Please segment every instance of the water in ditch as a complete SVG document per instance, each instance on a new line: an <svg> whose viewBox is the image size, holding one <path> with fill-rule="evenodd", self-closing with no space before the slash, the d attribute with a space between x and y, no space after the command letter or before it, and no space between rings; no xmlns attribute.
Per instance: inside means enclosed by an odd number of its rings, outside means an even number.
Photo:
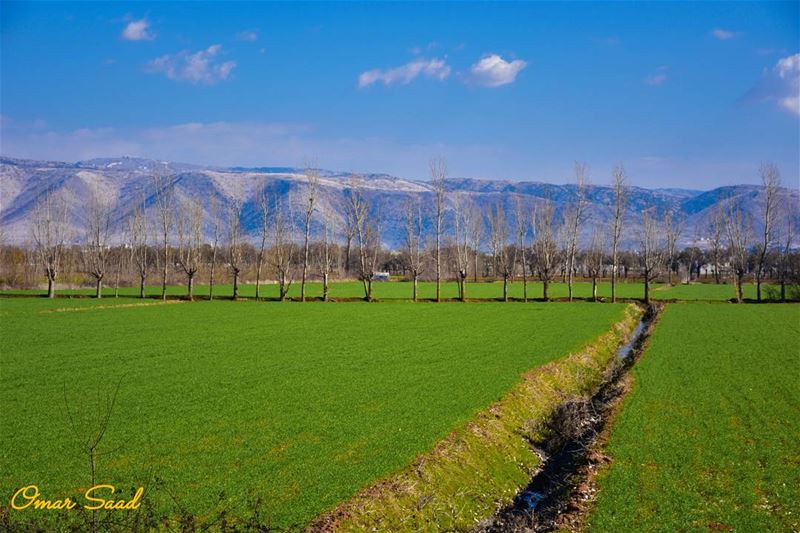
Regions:
<svg viewBox="0 0 800 533"><path fill-rule="evenodd" d="M650 330L650 326L658 311L655 307L650 307L633 332L630 341L617 350L618 364L590 399L573 399L560 405L550 424L552 435L546 442L537 443L536 450L543 459L542 466L526 487L518 493L512 504L502 509L490 519L480 524L476 531L484 533L515 531L551 531L557 529L559 516L568 511L573 490L581 481L581 472L591 461L590 448L603 428L615 399L623 394L621 379L638 357Z"/></svg>

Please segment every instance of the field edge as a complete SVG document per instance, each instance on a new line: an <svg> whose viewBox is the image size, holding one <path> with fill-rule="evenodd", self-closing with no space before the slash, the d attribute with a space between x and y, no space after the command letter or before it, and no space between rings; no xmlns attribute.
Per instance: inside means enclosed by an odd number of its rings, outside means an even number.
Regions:
<svg viewBox="0 0 800 533"><path fill-rule="evenodd" d="M471 421L450 433L430 451L417 457L407 468L362 490L353 497L315 519L308 527L309 531L417 530L424 529L451 530L471 529L511 502L518 491L526 485L541 462L530 443L544 438L548 421L561 403L568 399L588 394L598 386L620 347L628 341L643 313L640 307L630 303L625 309L624 318L576 352L548 364L527 371L505 396L481 412Z"/></svg>

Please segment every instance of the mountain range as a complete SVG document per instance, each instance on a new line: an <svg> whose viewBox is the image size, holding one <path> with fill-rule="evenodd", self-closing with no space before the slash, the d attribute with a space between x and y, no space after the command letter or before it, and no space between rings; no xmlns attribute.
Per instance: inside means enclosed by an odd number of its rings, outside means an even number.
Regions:
<svg viewBox="0 0 800 533"><path fill-rule="evenodd" d="M235 200L242 203L242 225L253 240L258 232L260 217L257 198L263 188L284 205L303 206L307 182L303 169L287 167L213 167L128 157L95 159L73 163L26 160L0 157L0 223L5 243L23 244L30 242L32 211L47 189L66 200L69 210L70 233L75 241L82 233L82 221L89 196L98 193L115 204L113 226L116 237L123 235L126 218L141 199L152 205L155 193L151 177L156 173L167 176L177 198L200 198L208 216L212 198L221 206L229 205ZM760 231L765 189L756 185L730 185L706 191L671 188L649 189L631 186L628 190L628 203L623 234L623 246L635 247L644 209L654 207L661 214L671 210L674 218L684 221L680 245L703 244L711 218L722 202L733 202L751 217L754 232ZM451 209L456 199L467 199L485 212L497 205L503 205L511 225L518 205L527 214L547 198L555 204L557 215L565 212L576 200L576 185L520 181L455 178L446 179L447 209ZM365 174L360 181L365 194L382 221L382 240L387 247L398 248L403 242L405 206L411 198L420 198L422 206L432 206L434 192L430 183L380 174ZM351 179L351 173L319 170L318 208L336 212L340 220L344 196ZM589 239L593 228L608 223L612 215L613 191L606 185L590 185L587 190L589 220L581 232L584 242ZM800 192L796 189L782 189L780 195L796 226L800 223Z"/></svg>

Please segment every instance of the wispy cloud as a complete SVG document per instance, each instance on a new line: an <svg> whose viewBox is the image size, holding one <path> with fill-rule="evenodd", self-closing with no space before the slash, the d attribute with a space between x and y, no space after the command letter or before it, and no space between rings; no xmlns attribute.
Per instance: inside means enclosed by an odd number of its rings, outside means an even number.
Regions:
<svg viewBox="0 0 800 533"><path fill-rule="evenodd" d="M485 56L470 67L468 74L464 78L467 83L491 88L503 86L514 82L517 76L527 65L526 61L520 60L505 61L500 55L494 54L490 54Z"/></svg>
<svg viewBox="0 0 800 533"><path fill-rule="evenodd" d="M412 54L417 55L421 54L425 49L429 51L434 49L438 47L438 41L432 41L423 46L417 46L413 47L409 50Z"/></svg>
<svg viewBox="0 0 800 533"><path fill-rule="evenodd" d="M236 38L241 41L250 42L254 42L258 40L258 30L242 30L236 34Z"/></svg>
<svg viewBox="0 0 800 533"><path fill-rule="evenodd" d="M308 124L256 122L193 122L147 128L83 128L66 131L35 128L29 124L16 124L2 115L0 121L3 141L0 152L4 156L51 160L74 161L93 158L126 155L185 162L228 166L303 165L309 154L313 154L321 167L333 169L372 172L387 172L400 176L425 178L430 154L441 154L459 165L455 172L468 169L472 172L490 173L495 161L508 157L507 149L488 144L459 144L403 142L373 136L357 137L324 136Z"/></svg>
<svg viewBox="0 0 800 533"><path fill-rule="evenodd" d="M387 69L374 69L361 73L358 78L358 84L359 88L364 88L379 82L387 86L399 84L404 85L409 83L421 76L440 81L444 80L451 74L451 68L444 59L418 59L401 66Z"/></svg>
<svg viewBox="0 0 800 533"><path fill-rule="evenodd" d="M179 81L186 81L190 83L211 85L228 78L236 65L236 61L217 62L217 57L222 48L220 44L214 44L203 50L193 53L182 51L176 54L168 54L154 59L148 63L147 68L150 72L165 74L168 79Z"/></svg>
<svg viewBox="0 0 800 533"><path fill-rule="evenodd" d="M130 21L123 30L120 37L124 40L134 41L151 40L155 39L155 34L150 29L150 22L145 18Z"/></svg>
<svg viewBox="0 0 800 533"><path fill-rule="evenodd" d="M755 52L759 55L774 55L786 53L787 51L786 49L774 48L758 48Z"/></svg>
<svg viewBox="0 0 800 533"><path fill-rule="evenodd" d="M715 38L719 40L730 40L735 38L742 34L739 32L721 28L716 28L711 31L711 35Z"/></svg>
<svg viewBox="0 0 800 533"><path fill-rule="evenodd" d="M778 60L772 68L766 69L758 83L743 97L743 101L758 102L774 102L779 109L800 116L800 52Z"/></svg>
<svg viewBox="0 0 800 533"><path fill-rule="evenodd" d="M668 66L660 66L651 74L644 78L644 83L651 86L659 86L664 84L668 80L667 72Z"/></svg>

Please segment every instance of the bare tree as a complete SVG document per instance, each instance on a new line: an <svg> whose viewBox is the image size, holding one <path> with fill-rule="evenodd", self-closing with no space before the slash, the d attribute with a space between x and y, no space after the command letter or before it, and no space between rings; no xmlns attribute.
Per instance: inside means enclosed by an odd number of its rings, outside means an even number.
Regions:
<svg viewBox="0 0 800 533"><path fill-rule="evenodd" d="M568 283L568 297L569 301L573 301L573 291L575 264L575 260L578 249L581 225L582 226L588 217L587 184L586 178L587 172L587 166L581 162L576 162L574 167L575 171L576 185L576 195L575 200L571 207L567 210L566 217L566 226L568 243L566 253L566 267Z"/></svg>
<svg viewBox="0 0 800 533"><path fill-rule="evenodd" d="M677 243L682 234L684 226L684 220L676 216L670 210L667 211L663 222L666 233L666 264L668 279L668 284L672 285L673 262L674 264L677 252Z"/></svg>
<svg viewBox="0 0 800 533"><path fill-rule="evenodd" d="M279 300L284 302L293 280L291 269L295 255L295 246L293 241L294 233L294 227L291 214L281 205L280 200L276 197L273 212L273 239L270 257L271 264L275 271L279 288Z"/></svg>
<svg viewBox="0 0 800 533"><path fill-rule="evenodd" d="M322 297L323 301L329 301L329 285L330 275L333 270L336 260L333 247L336 236L336 229L334 221L334 213L330 207L325 207L322 212L322 239L318 248L317 261L317 266L323 282L323 292Z"/></svg>
<svg viewBox="0 0 800 533"><path fill-rule="evenodd" d="M316 208L315 204L318 190L319 177L316 170L312 169L310 164L306 166L305 175L307 184L305 208L303 212L304 238L303 261L301 279L301 301L305 301L305 290L309 259L309 249L311 225L313 214Z"/></svg>
<svg viewBox="0 0 800 533"><path fill-rule="evenodd" d="M114 265L114 298L119 298L119 288L121 272L126 269L127 265L128 254L125 251L125 242L123 242L124 236L120 236L120 241L116 247L112 248L112 258Z"/></svg>
<svg viewBox="0 0 800 533"><path fill-rule="evenodd" d="M139 298L145 298L145 288L146 280L150 266L150 252L147 244L148 232L148 224L145 209L145 202L143 198L138 200L128 220L128 235L130 247L131 263L135 266L137 275L139 279Z"/></svg>
<svg viewBox="0 0 800 533"><path fill-rule="evenodd" d="M359 276L364 287L366 301L372 301L372 281L375 273L380 246L380 225L379 220L371 215L369 202L363 192L359 178L352 177L346 192L348 215L354 224L357 243L359 250Z"/></svg>
<svg viewBox="0 0 800 533"><path fill-rule="evenodd" d="M476 284L478 280L478 263L481 245L485 229L485 223L483 213L474 203L471 209L469 230L470 244L473 254L474 266L473 279Z"/></svg>
<svg viewBox="0 0 800 533"><path fill-rule="evenodd" d="M240 200L236 199L229 204L227 226L227 263L233 277L233 288L232 299L235 300L239 298L239 281L240 275L243 265L243 234L241 222L242 204Z"/></svg>
<svg viewBox="0 0 800 533"><path fill-rule="evenodd" d="M459 299L463 302L466 298L465 292L466 288L467 271L470 260L470 231L472 211L464 198L456 197L454 205L454 239L455 265L458 278L459 295Z"/></svg>
<svg viewBox="0 0 800 533"><path fill-rule="evenodd" d="M67 209L64 200L56 197L52 190L47 190L34 207L32 219L33 223L32 230L36 256L39 263L43 266L48 283L47 298L55 298L55 282L60 272L65 253L65 244L67 232Z"/></svg>
<svg viewBox="0 0 800 533"><path fill-rule="evenodd" d="M167 294L167 280L169 260L169 233L172 226L174 195L174 190L173 183L164 175L159 170L153 174L152 180L154 189L156 213L162 246L162 291L161 296L163 300L166 300Z"/></svg>
<svg viewBox="0 0 800 533"><path fill-rule="evenodd" d="M527 237L530 231L530 225L523 208L522 202L517 198L515 209L515 220L516 224L515 239L515 252L520 254L521 260L523 283L523 298L524 302L528 302L528 269L527 242Z"/></svg>
<svg viewBox="0 0 800 533"><path fill-rule="evenodd" d="M447 168L445 159L440 158L430 160L429 165L434 196L434 215L435 249L436 289L436 298L437 302L441 301L441 247L444 230L445 201Z"/></svg>
<svg viewBox="0 0 800 533"><path fill-rule="evenodd" d="M533 250L534 266L543 285L543 297L545 301L550 300L548 291L550 283L557 273L559 261L559 252L556 238L557 230L554 204L549 200L545 200L534 212L533 217L534 231Z"/></svg>
<svg viewBox="0 0 800 533"><path fill-rule="evenodd" d="M710 235L709 240L711 255L714 270L715 284L721 284L720 273L720 269L722 261L723 251L723 236L725 225L725 214L721 202L715 210L713 218L709 226Z"/></svg>
<svg viewBox="0 0 800 533"><path fill-rule="evenodd" d="M215 278L215 274L219 244L222 232L222 223L220 213L220 206L215 196L211 196L210 201L211 239L211 252L209 274L209 301L213 300L213 294Z"/></svg>
<svg viewBox="0 0 800 533"><path fill-rule="evenodd" d="M616 301L616 286L618 270L618 254L623 221L627 202L627 179L626 172L622 164L617 164L613 170L613 181L612 185L615 201L611 232L612 258L611 297L612 303Z"/></svg>
<svg viewBox="0 0 800 533"><path fill-rule="evenodd" d="M85 454L90 467L90 487L96 486L98 457L110 452L99 452L100 446L108 429L115 405L117 397L124 375L118 382L113 392L105 395L104 404L100 404L99 399L94 417L91 421L93 427L87 430L77 422L70 409L65 384L64 389L64 402L66 414L72 432L79 444L81 452ZM96 533L98 529L97 510L92 510L91 523L91 532Z"/></svg>
<svg viewBox="0 0 800 533"><path fill-rule="evenodd" d="M177 263L187 278L187 296L189 300L193 300L194 279L200 265L203 221L204 215L202 207L198 200L188 199L176 215L178 239Z"/></svg>
<svg viewBox="0 0 800 533"><path fill-rule="evenodd" d="M601 277L604 263L604 245L601 233L595 228L592 234L590 245L586 253L585 264L587 272L592 280L592 297L593 301L597 301L597 282L599 277Z"/></svg>
<svg viewBox="0 0 800 533"><path fill-rule="evenodd" d="M508 301L508 283L513 273L514 266L512 254L509 245L509 238L508 234L509 230L504 208L501 203L497 203L492 210L488 219L489 231L489 239L493 262L495 272L501 274L503 281L503 301Z"/></svg>
<svg viewBox="0 0 800 533"><path fill-rule="evenodd" d="M775 229L778 212L777 202L781 184L781 177L777 167L770 163L763 163L760 168L760 175L764 191L765 198L763 212L763 230L762 237L756 248L756 261L755 270L757 297L758 302L762 301L762 294L761 287L765 270L766 259L770 247L775 242Z"/></svg>
<svg viewBox="0 0 800 533"><path fill-rule="evenodd" d="M658 228L659 223L655 218L655 214L653 208L643 211L643 223L640 235L639 249L643 280L644 282L644 303L649 305L650 299L650 285L659 274L664 262L664 253L662 240L660 237L661 233Z"/></svg>
<svg viewBox="0 0 800 533"><path fill-rule="evenodd" d="M418 280L423 271L424 265L424 247L425 247L423 235L424 225L421 206L419 200L409 200L406 205L405 214L404 242L405 246L405 252L407 264L412 277L412 299L416 302L418 298Z"/></svg>
<svg viewBox="0 0 800 533"><path fill-rule="evenodd" d="M725 226L728 244L728 251L735 284L738 304L743 302L743 284L748 265L748 249L751 231L751 223L748 216L740 209L735 207L732 200L729 200L726 215Z"/></svg>
<svg viewBox="0 0 800 533"><path fill-rule="evenodd" d="M111 229L112 206L110 201L101 197L100 191L93 191L89 198L86 208L85 223L86 237L81 251L81 255L85 271L95 279L96 298L102 298L102 285L107 269L110 252L109 240Z"/></svg>
<svg viewBox="0 0 800 533"><path fill-rule="evenodd" d="M269 202L266 190L262 183L259 193L258 198L260 217L260 225L261 231L260 235L259 250L257 256L255 298L259 301L260 294L261 275L264 261L266 244L268 236L269 222Z"/></svg>

